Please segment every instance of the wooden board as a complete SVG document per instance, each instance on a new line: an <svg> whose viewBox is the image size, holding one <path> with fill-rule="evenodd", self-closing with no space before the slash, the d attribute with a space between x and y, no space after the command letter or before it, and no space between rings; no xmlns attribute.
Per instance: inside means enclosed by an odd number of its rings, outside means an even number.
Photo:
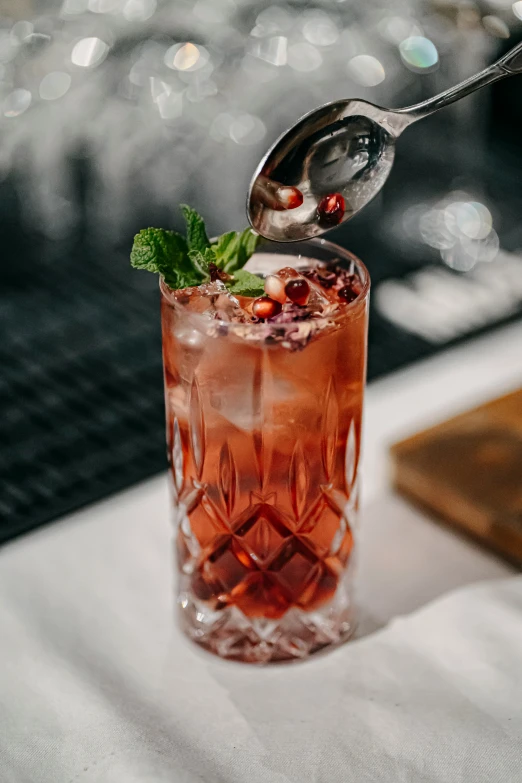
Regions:
<svg viewBox="0 0 522 783"><path fill-rule="evenodd" d="M456 417L397 444L391 448L394 485L398 491L424 507L438 518L458 527L519 566L522 565L522 389Z"/></svg>

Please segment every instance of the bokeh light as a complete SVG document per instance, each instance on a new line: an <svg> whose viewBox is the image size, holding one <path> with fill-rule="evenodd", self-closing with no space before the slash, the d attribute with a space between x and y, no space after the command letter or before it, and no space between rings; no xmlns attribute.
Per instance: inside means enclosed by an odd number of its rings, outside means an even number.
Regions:
<svg viewBox="0 0 522 783"><path fill-rule="evenodd" d="M202 46L198 46L191 42L187 42L182 44L177 44L169 48L166 53L164 59L165 64L170 68L174 70L192 72L203 68L209 61L209 51Z"/></svg>
<svg viewBox="0 0 522 783"><path fill-rule="evenodd" d="M32 100L31 92L23 88L19 88L11 92L6 98L3 105L3 113L5 117L10 118L16 117L24 113L28 109L31 104Z"/></svg>
<svg viewBox="0 0 522 783"><path fill-rule="evenodd" d="M465 272L469 271L475 267L479 262L484 263L488 263L492 261L497 257L499 250L499 236L493 229L484 241L464 241L456 242L452 247L441 250L441 257L445 264L456 271Z"/></svg>
<svg viewBox="0 0 522 783"><path fill-rule="evenodd" d="M237 113L229 112L225 112L218 115L213 122L210 130L212 138L219 142L230 141L242 146L246 146L258 143L266 136L266 127L260 118L251 114L241 112Z"/></svg>
<svg viewBox="0 0 522 783"><path fill-rule="evenodd" d="M102 39L95 37L89 37L81 40L76 43L72 51L71 58L72 63L80 67L91 68L95 67L102 63L109 51L109 46Z"/></svg>
<svg viewBox="0 0 522 783"><path fill-rule="evenodd" d="M422 36L413 36L406 39L400 43L399 48L402 61L408 68L416 72L423 72L434 69L438 64L439 58L436 46L431 40Z"/></svg>
<svg viewBox="0 0 522 783"><path fill-rule="evenodd" d="M347 69L349 76L358 84L365 86L375 86L381 83L385 78L385 71L383 65L377 58L370 55L357 55L348 62Z"/></svg>
<svg viewBox="0 0 522 783"><path fill-rule="evenodd" d="M266 128L260 117L245 113L237 116L230 125L230 138L236 143L240 145L246 145L255 144L262 140L266 134Z"/></svg>
<svg viewBox="0 0 522 783"><path fill-rule="evenodd" d="M153 16L157 8L157 4L156 0L128 0L123 7L122 13L125 19L131 22L139 22L148 20Z"/></svg>
<svg viewBox="0 0 522 783"><path fill-rule="evenodd" d="M66 16L69 15L79 15L84 13L88 8L88 0L64 0L61 11L62 15Z"/></svg>
<svg viewBox="0 0 522 783"><path fill-rule="evenodd" d="M288 49L288 63L291 68L300 72L310 72L316 70L322 65L323 59L318 49L311 44L303 42L294 44Z"/></svg>
<svg viewBox="0 0 522 783"><path fill-rule="evenodd" d="M251 34L258 37L274 35L290 30L294 24L294 18L287 8L275 5L272 5L259 13L256 19L256 23Z"/></svg>
<svg viewBox="0 0 522 783"><path fill-rule="evenodd" d="M492 35L501 39L508 39L510 36L510 31L508 26L504 20L495 15L487 15L483 17L482 22L486 30Z"/></svg>
<svg viewBox="0 0 522 783"><path fill-rule="evenodd" d="M39 95L44 100L55 100L64 96L70 88L72 79L68 73L61 71L55 71L47 74L42 80L39 87Z"/></svg>
<svg viewBox="0 0 522 783"><path fill-rule="evenodd" d="M15 23L11 29L10 35L12 39L14 39L20 43L26 40L34 31L34 25L30 22L22 20Z"/></svg>
<svg viewBox="0 0 522 783"><path fill-rule="evenodd" d="M324 12L317 10L304 14L304 20L302 28L305 39L310 43L317 46L330 46L336 43L339 37L338 26L330 16Z"/></svg>
<svg viewBox="0 0 522 783"><path fill-rule="evenodd" d="M469 198L466 193L455 192L431 206L414 207L408 214L408 233L410 237L415 233L414 224L417 220L419 235L424 243L439 251L443 262L457 271L465 272L473 268L477 263L490 262L497 256L499 249L499 237L493 226L493 218L490 210L484 203Z"/></svg>
<svg viewBox="0 0 522 783"><path fill-rule="evenodd" d="M284 36L272 36L254 42L250 52L256 57L278 67L286 65L287 61L287 55L288 39Z"/></svg>
<svg viewBox="0 0 522 783"><path fill-rule="evenodd" d="M447 206L444 211L444 221L446 226L452 235L457 236L464 236L473 240L481 240L486 238L492 230L493 222L491 213L485 205L478 202L464 201L455 201Z"/></svg>
<svg viewBox="0 0 522 783"><path fill-rule="evenodd" d="M396 45L409 38L422 36L422 27L412 19L395 15L386 16L379 21L377 28L382 38Z"/></svg>
<svg viewBox="0 0 522 783"><path fill-rule="evenodd" d="M153 94L153 99L157 106L160 116L165 120L174 120L181 116L183 109L183 93L174 91L170 87L163 82L161 82L160 88L154 96Z"/></svg>

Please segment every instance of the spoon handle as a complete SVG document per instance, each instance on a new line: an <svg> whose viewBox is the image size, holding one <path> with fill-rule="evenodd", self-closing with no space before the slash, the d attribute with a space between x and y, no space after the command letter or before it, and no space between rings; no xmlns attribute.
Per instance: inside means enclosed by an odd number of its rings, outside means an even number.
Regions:
<svg viewBox="0 0 522 783"><path fill-rule="evenodd" d="M403 116L403 126L399 129L401 131L410 124L431 114L443 108L481 88L502 79L522 72L522 42L495 63L484 70L442 93L420 103L401 109L395 110L395 113Z"/></svg>
<svg viewBox="0 0 522 783"><path fill-rule="evenodd" d="M512 75L522 73L522 43L520 43L511 50L508 53L498 60L494 67L497 66L503 69L507 72L506 75Z"/></svg>

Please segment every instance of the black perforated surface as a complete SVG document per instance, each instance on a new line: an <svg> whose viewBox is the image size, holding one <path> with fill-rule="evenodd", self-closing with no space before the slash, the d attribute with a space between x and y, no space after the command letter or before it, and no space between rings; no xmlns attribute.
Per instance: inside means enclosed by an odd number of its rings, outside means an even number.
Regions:
<svg viewBox="0 0 522 783"><path fill-rule="evenodd" d="M133 275L126 256L115 254L104 258L80 241L69 244L43 242L23 235L16 224L3 224L0 230L0 242L10 250L1 270L0 311L0 509L0 542L158 472L164 465L163 426L163 399L158 302L156 280L145 275Z"/></svg>

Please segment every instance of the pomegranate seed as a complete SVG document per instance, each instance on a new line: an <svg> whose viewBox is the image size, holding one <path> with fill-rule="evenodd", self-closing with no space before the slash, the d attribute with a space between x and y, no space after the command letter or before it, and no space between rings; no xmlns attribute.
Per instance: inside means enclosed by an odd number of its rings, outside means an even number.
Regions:
<svg viewBox="0 0 522 783"><path fill-rule="evenodd" d="M293 186L288 186L271 179L265 175L260 174L257 178L254 185L252 196L252 203L258 202L271 209L280 211L298 208L303 202L303 195L299 189Z"/></svg>
<svg viewBox="0 0 522 783"><path fill-rule="evenodd" d="M303 277L290 280L286 283L285 290L286 296L293 302L299 305L303 306L307 304L310 294L310 287L307 281Z"/></svg>
<svg viewBox="0 0 522 783"><path fill-rule="evenodd" d="M345 213L345 201L343 197L340 193L333 193L322 198L317 208L318 219L320 223L333 226L340 223Z"/></svg>
<svg viewBox="0 0 522 783"><path fill-rule="evenodd" d="M278 301L283 305L287 299L285 292L285 284L291 279L299 278L299 273L294 269L290 267L284 267L276 273L267 276L265 280L265 292L269 297Z"/></svg>
<svg viewBox="0 0 522 783"><path fill-rule="evenodd" d="M347 285L343 287L338 291L338 297L345 302L349 303L355 300L358 296L358 292L354 290L351 285Z"/></svg>
<svg viewBox="0 0 522 783"><path fill-rule="evenodd" d="M282 306L280 302L274 300L267 296L262 296L254 300L252 307L253 315L258 318L264 320L271 318L279 314L282 310Z"/></svg>
<svg viewBox="0 0 522 783"><path fill-rule="evenodd" d="M265 280L264 287L266 295L282 304L286 302L285 285L284 280L278 275L268 275Z"/></svg>
<svg viewBox="0 0 522 783"><path fill-rule="evenodd" d="M303 195L300 190L292 186L282 186L277 189L276 194L279 203L287 210L295 209L303 204Z"/></svg>

